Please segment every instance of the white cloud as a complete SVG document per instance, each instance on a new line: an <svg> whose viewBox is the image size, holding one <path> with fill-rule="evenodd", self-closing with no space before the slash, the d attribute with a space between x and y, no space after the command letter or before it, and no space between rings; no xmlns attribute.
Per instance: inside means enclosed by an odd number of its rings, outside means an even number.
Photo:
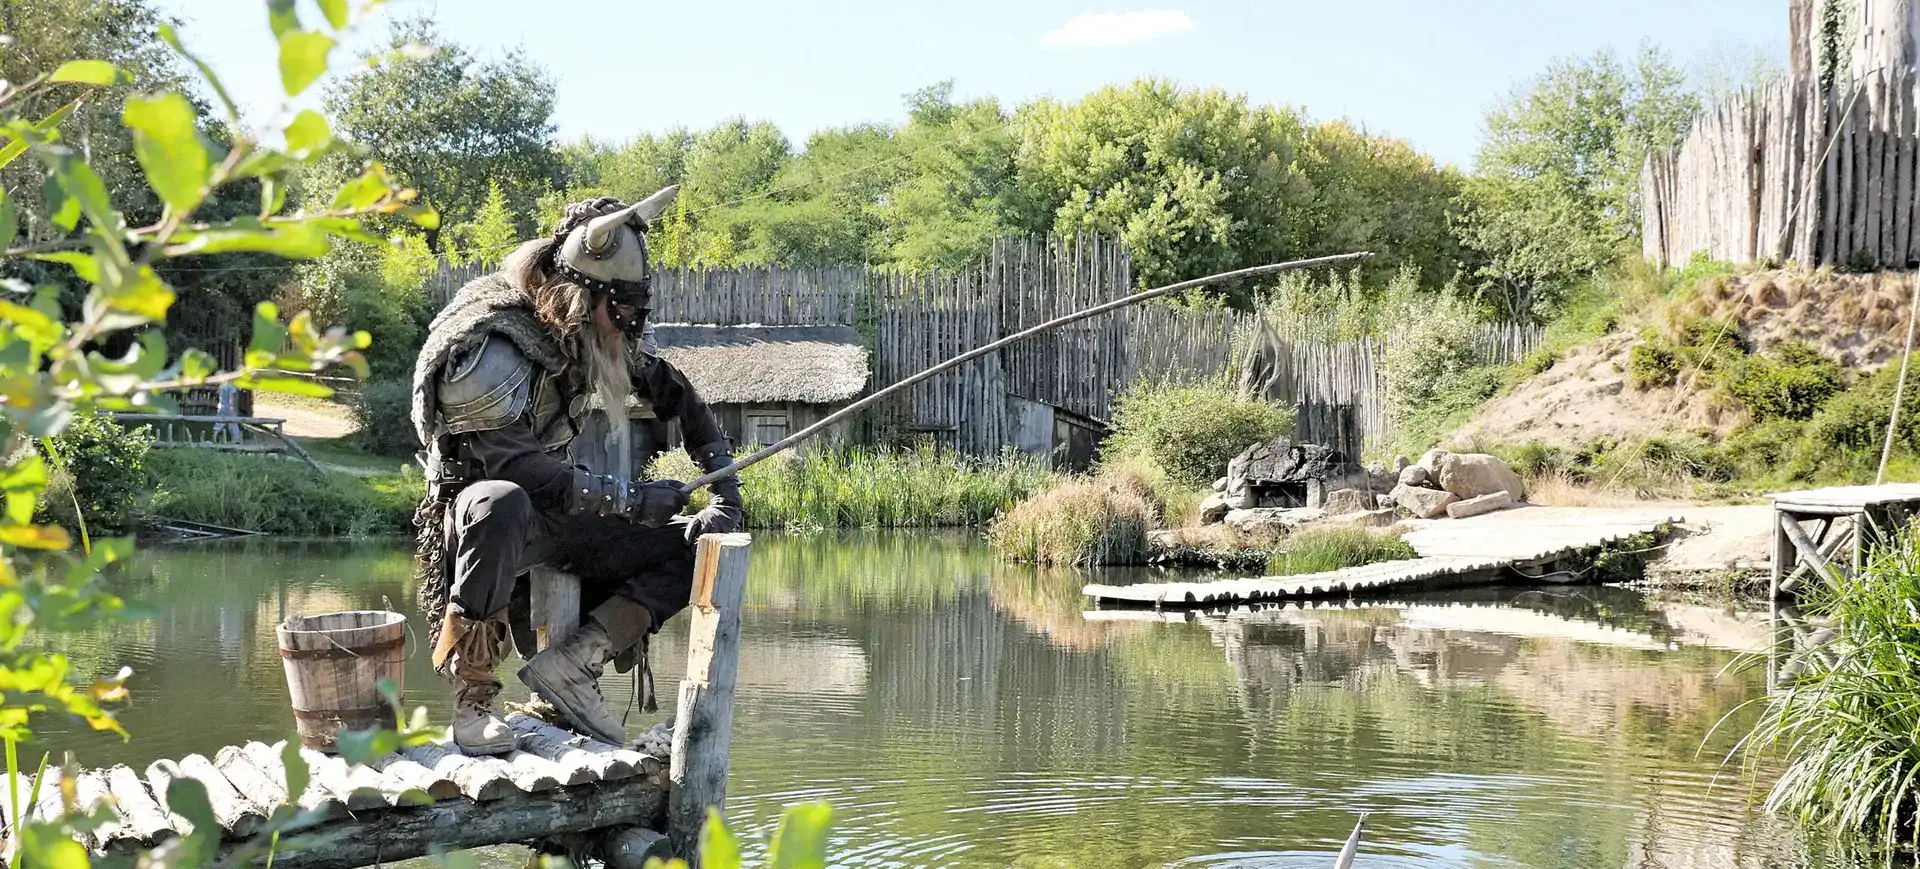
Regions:
<svg viewBox="0 0 1920 869"><path fill-rule="evenodd" d="M1184 11L1149 9L1129 12L1084 13L1045 34L1041 41L1043 45L1051 47L1115 47L1139 44L1193 28L1194 22Z"/></svg>

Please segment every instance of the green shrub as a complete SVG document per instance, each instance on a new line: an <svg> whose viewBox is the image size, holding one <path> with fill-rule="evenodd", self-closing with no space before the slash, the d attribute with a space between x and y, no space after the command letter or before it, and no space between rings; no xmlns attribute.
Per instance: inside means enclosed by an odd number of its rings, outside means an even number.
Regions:
<svg viewBox="0 0 1920 869"><path fill-rule="evenodd" d="M82 519L89 533L121 531L131 527L140 497L150 487L146 465L153 437L150 427L125 428L106 412L76 413L65 430L48 441L35 441L36 448L49 465L50 488L40 497L35 520L76 528Z"/></svg>
<svg viewBox="0 0 1920 869"><path fill-rule="evenodd" d="M1818 451L1879 450L1884 442L1891 414L1900 366L1897 359L1882 370L1857 382L1853 387L1832 398L1813 415L1807 427L1810 448ZM1898 432L1896 436L1897 445L1907 450L1920 451L1920 353L1909 359L1910 374Z"/></svg>
<svg viewBox="0 0 1920 869"><path fill-rule="evenodd" d="M1404 410L1404 415L1397 425L1398 453L1406 455L1418 455L1470 420L1476 410L1509 383L1510 366L1473 366L1458 371L1434 388L1424 405Z"/></svg>
<svg viewBox="0 0 1920 869"><path fill-rule="evenodd" d="M359 401L352 406L358 428L354 435L355 442L365 451L384 456L410 456L421 448L411 418L412 391L409 383L395 380L369 382L364 385Z"/></svg>
<svg viewBox="0 0 1920 869"><path fill-rule="evenodd" d="M1271 575L1282 576L1321 573L1380 562L1418 558L1418 553L1397 535L1350 527L1346 528L1311 528L1295 533L1284 540L1281 550L1272 556L1267 565Z"/></svg>
<svg viewBox="0 0 1920 869"><path fill-rule="evenodd" d="M1825 357L1809 345L1797 341L1784 343L1767 354L1748 358L1729 376L1728 389L1749 411L1757 421L1780 419L1803 420L1812 417L1819 408L1842 389L1842 370L1836 361Z"/></svg>
<svg viewBox="0 0 1920 869"><path fill-rule="evenodd" d="M1463 389L1460 380L1482 366L1475 342L1479 324L1475 311L1466 300L1448 291L1435 295L1406 295L1393 310L1384 332L1380 375L1383 382L1385 411L1396 427L1404 427L1418 415L1431 413L1437 400L1477 392Z"/></svg>
<svg viewBox="0 0 1920 869"><path fill-rule="evenodd" d="M1674 351L1655 339L1645 339L1631 347L1629 359L1629 383L1636 389L1646 389L1673 385L1679 373L1679 364Z"/></svg>
<svg viewBox="0 0 1920 869"><path fill-rule="evenodd" d="M306 536L410 534L413 511L426 488L422 475L410 466L399 474L367 475L315 470L302 462L284 457L218 453L210 450L182 449L155 452L148 458L155 485L148 511L157 516L277 534Z"/></svg>
<svg viewBox="0 0 1920 869"><path fill-rule="evenodd" d="M1181 485L1205 486L1224 474L1227 463L1250 445L1288 434L1293 430L1292 413L1276 404L1242 397L1224 377L1186 384L1162 386L1136 385L1121 396L1114 407L1113 433L1103 446L1103 454L1110 460L1136 455L1151 461Z"/></svg>
<svg viewBox="0 0 1920 869"><path fill-rule="evenodd" d="M994 549L1012 560L1047 565L1100 566L1144 563L1148 550L1146 534L1154 525L1154 507L1138 493L1098 478L1070 478L1053 488L1020 503L991 523L988 538Z"/></svg>

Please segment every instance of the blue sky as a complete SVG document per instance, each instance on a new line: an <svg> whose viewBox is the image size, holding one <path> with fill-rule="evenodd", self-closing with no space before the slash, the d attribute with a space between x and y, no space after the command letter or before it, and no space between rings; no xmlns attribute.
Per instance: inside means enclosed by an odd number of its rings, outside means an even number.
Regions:
<svg viewBox="0 0 1920 869"><path fill-rule="evenodd" d="M1758 51L1785 56L1786 4L1777 0L1388 0L1228 2L1140 0L1141 5L1023 0L964 3L713 0L666 4L620 0L396 0L364 28L361 43L385 35L384 17L434 9L446 32L484 54L518 45L557 79L559 135L617 139L678 124L698 128L733 115L774 121L798 144L817 127L903 118L902 94L952 77L961 96L994 95L1007 106L1039 95L1073 98L1104 85L1152 74L1246 94L1256 102L1296 105L1318 120L1343 117L1376 132L1402 137L1444 161L1470 165L1485 107L1553 59L1609 47L1628 53L1650 38L1688 65ZM187 22L182 35L221 72L249 112L264 116L280 104L274 53L261 0L159 0ZM318 14L302 0L309 21Z"/></svg>

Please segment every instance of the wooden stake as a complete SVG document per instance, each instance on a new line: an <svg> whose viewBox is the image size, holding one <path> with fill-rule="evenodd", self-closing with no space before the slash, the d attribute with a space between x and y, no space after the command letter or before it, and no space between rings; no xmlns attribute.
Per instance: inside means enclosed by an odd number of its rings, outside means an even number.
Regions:
<svg viewBox="0 0 1920 869"><path fill-rule="evenodd" d="M697 868L699 834L709 808L723 809L728 774L734 688L737 672L742 607L750 557L751 534L709 534L699 540L691 602L687 671L680 687L670 769L671 790L668 806L668 831L675 853Z"/></svg>

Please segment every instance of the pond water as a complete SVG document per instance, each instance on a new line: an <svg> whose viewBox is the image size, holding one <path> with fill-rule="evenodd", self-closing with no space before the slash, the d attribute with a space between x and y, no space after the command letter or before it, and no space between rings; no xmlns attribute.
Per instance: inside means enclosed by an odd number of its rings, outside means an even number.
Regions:
<svg viewBox="0 0 1920 869"><path fill-rule="evenodd" d="M1329 866L1360 810L1373 812L1358 866L1738 867L1839 865L1757 810L1758 795L1723 757L1750 723L1765 668L1732 666L1768 636L1763 613L1658 602L1622 589L1503 589L1390 606L1285 610L1158 621L1083 612L1082 575L1001 565L971 539L925 535L762 537L757 541L744 632L728 817L741 832L767 835L785 803L825 799L836 807L834 858L840 866ZM272 627L285 615L393 605L414 617L410 555L393 544L254 543L148 550L114 580L121 594L152 604L157 617L48 642L101 672L132 665L134 700L122 715L133 741L44 727L41 742L93 766L210 752L227 743L285 738L293 726ZM407 672L408 700L446 721L450 701L417 650ZM671 704L686 634L680 617L655 642L661 701ZM627 701L629 681L609 677L610 698ZM517 863L504 849L487 863Z"/></svg>

